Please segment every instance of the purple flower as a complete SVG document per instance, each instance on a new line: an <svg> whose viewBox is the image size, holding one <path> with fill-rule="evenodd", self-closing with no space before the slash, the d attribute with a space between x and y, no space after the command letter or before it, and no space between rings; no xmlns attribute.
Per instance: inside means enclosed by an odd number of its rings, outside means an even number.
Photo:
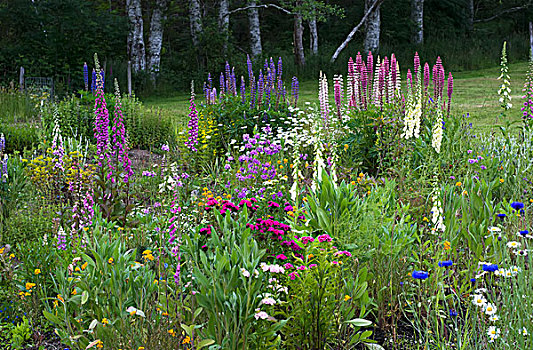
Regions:
<svg viewBox="0 0 533 350"><path fill-rule="evenodd" d="M189 129L188 134L189 132L189 137L188 141L184 144L193 152L197 152L196 145L198 145L198 134L199 130L198 121L198 116L196 108L195 100L195 96L193 86L191 89L190 107L188 127ZM221 81L223 82L223 78Z"/></svg>
<svg viewBox="0 0 533 350"><path fill-rule="evenodd" d="M166 151L166 152L170 151L169 146L167 144L163 144L161 148L161 150Z"/></svg>
<svg viewBox="0 0 533 350"><path fill-rule="evenodd" d="M317 238L319 242L331 242L332 240L332 239L328 234L324 234L317 237Z"/></svg>

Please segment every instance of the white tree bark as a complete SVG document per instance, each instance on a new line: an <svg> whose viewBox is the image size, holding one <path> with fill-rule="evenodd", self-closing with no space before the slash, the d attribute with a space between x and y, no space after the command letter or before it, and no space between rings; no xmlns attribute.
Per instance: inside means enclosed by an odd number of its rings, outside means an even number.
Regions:
<svg viewBox="0 0 533 350"><path fill-rule="evenodd" d="M247 10L248 14L249 25L250 37L250 42L251 52L253 57L260 56L262 53L261 35L260 24L259 13L256 0L250 0L249 3L250 8Z"/></svg>
<svg viewBox="0 0 533 350"><path fill-rule="evenodd" d="M380 26L381 22L380 15L380 3L369 15L366 21L366 31L364 43L365 51L370 51L375 52L379 51L380 39ZM365 11L366 13L375 1L373 0L365 0Z"/></svg>
<svg viewBox="0 0 533 350"><path fill-rule="evenodd" d="M423 44L423 18L424 0L412 0L411 9L411 18L414 23L415 27L413 34L413 42L415 45L419 45Z"/></svg>
<svg viewBox="0 0 533 350"><path fill-rule="evenodd" d="M131 28L128 35L128 51L134 72L143 71L146 69L146 59L144 39L143 28L143 23L141 3L140 0L126 0L126 8Z"/></svg>
<svg viewBox="0 0 533 350"><path fill-rule="evenodd" d="M310 49L312 54L314 55L318 54L318 36L317 25L316 16L314 16L309 20L310 38Z"/></svg>
<svg viewBox="0 0 533 350"><path fill-rule="evenodd" d="M160 67L161 50L163 38L163 22L166 18L165 13L167 5L167 0L155 0L155 6L152 12L150 27L148 50L149 48L149 55L148 68L151 73L152 79L154 81L159 71Z"/></svg>
<svg viewBox="0 0 533 350"><path fill-rule="evenodd" d="M474 0L467 0L468 12L467 26L467 28L470 35L473 31L474 23L475 10L474 9Z"/></svg>
<svg viewBox="0 0 533 350"><path fill-rule="evenodd" d="M223 46L224 48L225 53L227 49L227 45L229 37L228 33L229 29L229 22L230 18L229 13L229 0L220 0L219 12L218 17L218 23L219 31L223 34L224 40Z"/></svg>
<svg viewBox="0 0 533 350"><path fill-rule="evenodd" d="M303 19L301 14L295 14L294 17L294 47L295 61L296 65L301 66L305 66L305 57L303 45L303 33L304 29L303 24Z"/></svg>
<svg viewBox="0 0 533 350"><path fill-rule="evenodd" d="M199 0L189 0L189 15L191 35L192 41L194 46L197 47L199 46L199 37L203 31L203 27L201 19L202 18Z"/></svg>

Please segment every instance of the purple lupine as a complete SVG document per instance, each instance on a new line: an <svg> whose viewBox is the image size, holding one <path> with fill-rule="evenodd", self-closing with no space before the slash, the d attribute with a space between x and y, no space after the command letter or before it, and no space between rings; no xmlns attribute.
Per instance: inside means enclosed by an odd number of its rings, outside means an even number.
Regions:
<svg viewBox="0 0 533 350"><path fill-rule="evenodd" d="M225 66L225 85L226 93L230 94L232 92L231 83L231 68L228 62L229 61L226 61Z"/></svg>
<svg viewBox="0 0 533 350"><path fill-rule="evenodd" d="M113 152L122 166L124 173L123 181L127 183L129 179L133 174L131 167L131 161L128 155L128 149L126 137L125 128L123 121L123 114L121 108L121 97L118 82L115 78L115 104L114 117L112 129Z"/></svg>
<svg viewBox="0 0 533 350"><path fill-rule="evenodd" d="M434 94L434 99L437 100L438 88L438 69L437 65L434 65L432 69L432 78Z"/></svg>
<svg viewBox="0 0 533 350"><path fill-rule="evenodd" d="M103 89L102 81L102 77L99 73L96 78L96 95L94 111L95 109L95 122L94 135L97 141L97 150L98 164L101 168L104 160L109 160L108 147L109 149L109 115ZM95 56L96 69L99 70L99 64L96 55Z"/></svg>
<svg viewBox="0 0 533 350"><path fill-rule="evenodd" d="M94 68L93 67L92 73L92 75L91 90L94 95L96 88L96 72Z"/></svg>
<svg viewBox="0 0 533 350"><path fill-rule="evenodd" d="M349 108L355 107L356 92L355 91L355 81L356 77L355 72L355 66L352 57L350 57L348 63L347 89L347 94L348 104Z"/></svg>
<svg viewBox="0 0 533 350"><path fill-rule="evenodd" d="M105 91L105 73L103 68L101 68L100 73L101 77L102 91Z"/></svg>
<svg viewBox="0 0 533 350"><path fill-rule="evenodd" d="M2 154L5 149L5 137L3 133L1 134L0 135L0 154Z"/></svg>
<svg viewBox="0 0 533 350"><path fill-rule="evenodd" d="M84 62L83 71L84 81L85 91L88 91L88 67L86 62Z"/></svg>
<svg viewBox="0 0 533 350"><path fill-rule="evenodd" d="M368 76L368 96L372 95L372 90L373 86L372 86L374 70L374 61L373 56L371 51L369 51L367 59L366 67Z"/></svg>
<svg viewBox="0 0 533 350"><path fill-rule="evenodd" d="M213 83L212 78L210 73L208 73L207 82L207 87L208 89L212 89L213 87Z"/></svg>
<svg viewBox="0 0 533 350"><path fill-rule="evenodd" d="M428 90L429 86L430 76L430 71L429 64L426 62L424 66L424 75L423 82L425 94L427 95Z"/></svg>
<svg viewBox="0 0 533 350"><path fill-rule="evenodd" d="M248 54L247 57L247 67L248 73L250 84L252 80L253 74L252 62ZM251 89L253 85L250 85L250 86Z"/></svg>
<svg viewBox="0 0 533 350"><path fill-rule="evenodd" d="M195 101L194 86L192 86L191 91L189 119L188 125L189 131L189 139L185 144L191 151L196 152L198 151L195 146L198 145L198 133L199 129L198 122L198 116Z"/></svg>
<svg viewBox="0 0 533 350"><path fill-rule="evenodd" d="M420 59L417 51L416 53L415 51L414 62L413 78L415 84L419 82L417 80L418 78L418 74L420 67Z"/></svg>
<svg viewBox="0 0 533 350"><path fill-rule="evenodd" d="M255 107L256 99L256 92L257 90L255 80L255 76L252 74L250 81L250 91L251 89L250 96L250 107L253 108Z"/></svg>
<svg viewBox="0 0 533 350"><path fill-rule="evenodd" d="M219 95L220 93L220 98L224 98L223 97L225 93L226 87L225 78L224 80L224 75L222 72L220 75L220 87Z"/></svg>
<svg viewBox="0 0 533 350"><path fill-rule="evenodd" d="M451 99L453 92L453 77L450 71L449 73L447 90L448 102L448 116L450 112L451 101Z"/></svg>
<svg viewBox="0 0 533 350"><path fill-rule="evenodd" d="M443 95L445 83L445 72L444 68L440 59L440 57L439 56L437 61L439 64L439 87L440 91L439 92L439 98L443 99Z"/></svg>
<svg viewBox="0 0 533 350"><path fill-rule="evenodd" d="M392 54L391 57L391 82L392 90L390 95L390 99L394 98L394 97L396 93L396 87L398 79L398 66L396 58L394 54ZM391 102L390 100L387 102Z"/></svg>
<svg viewBox="0 0 533 350"><path fill-rule="evenodd" d="M360 77L361 81L360 82L360 91L359 96L360 100L360 104L363 110L366 109L367 105L367 98L366 100L368 87L367 75L366 66L363 61L361 65Z"/></svg>
<svg viewBox="0 0 533 350"><path fill-rule="evenodd" d="M231 91L232 95L236 96L237 94L237 85L235 71L234 67L232 67L230 78L231 86Z"/></svg>
<svg viewBox="0 0 533 350"><path fill-rule="evenodd" d="M244 77L242 75L241 77L241 81L240 92L243 105L244 104L246 103L246 93L245 89L246 89Z"/></svg>
<svg viewBox="0 0 533 350"><path fill-rule="evenodd" d="M264 79L263 75L262 70L260 70L257 85L258 94L257 101L257 105L260 106L261 106L264 89Z"/></svg>
<svg viewBox="0 0 533 350"><path fill-rule="evenodd" d="M299 95L299 84L298 80L296 76L293 76L292 78L291 91L291 98L293 106L294 107L296 107Z"/></svg>
<svg viewBox="0 0 533 350"><path fill-rule="evenodd" d="M66 240L66 235L62 227L61 226L57 234L57 241L56 245L57 249L61 250L65 250L67 249Z"/></svg>
<svg viewBox="0 0 533 350"><path fill-rule="evenodd" d="M343 102L343 83L342 76L335 76L334 79L334 98L336 107L337 115L339 119L339 121L342 121L341 116L341 110Z"/></svg>

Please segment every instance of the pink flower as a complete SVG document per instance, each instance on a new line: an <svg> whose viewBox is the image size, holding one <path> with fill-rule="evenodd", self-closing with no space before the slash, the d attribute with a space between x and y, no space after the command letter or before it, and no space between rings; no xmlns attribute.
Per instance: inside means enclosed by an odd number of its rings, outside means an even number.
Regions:
<svg viewBox="0 0 533 350"><path fill-rule="evenodd" d="M316 264L310 264L309 267L310 268L316 267L318 265Z"/></svg>
<svg viewBox="0 0 533 350"><path fill-rule="evenodd" d="M286 263L285 265L284 263L284 268L287 269L291 269L295 267L290 263Z"/></svg>
<svg viewBox="0 0 533 350"><path fill-rule="evenodd" d="M328 234L324 234L319 236L316 238L320 241L318 242L331 242L332 240L332 239Z"/></svg>
<svg viewBox="0 0 533 350"><path fill-rule="evenodd" d="M282 260L286 260L287 258L284 254L280 254L276 256L276 258Z"/></svg>
<svg viewBox="0 0 533 350"><path fill-rule="evenodd" d="M296 268L299 270L303 270L302 271L306 269L306 267L307 266L303 265Z"/></svg>
<svg viewBox="0 0 533 350"><path fill-rule="evenodd" d="M291 280L295 280L297 276L298 278L299 276L297 272L293 272L289 274L289 276Z"/></svg>
<svg viewBox="0 0 533 350"><path fill-rule="evenodd" d="M313 242L314 240L314 238L309 236L305 236L300 238L300 241L305 245L310 242Z"/></svg>
<svg viewBox="0 0 533 350"><path fill-rule="evenodd" d="M269 316L266 312L262 311L258 311L260 312L257 312L254 316L256 320L261 319L267 319Z"/></svg>
<svg viewBox="0 0 533 350"><path fill-rule="evenodd" d="M335 253L334 252L334 256L345 255L348 257L350 257L353 255L350 252L346 251L339 251Z"/></svg>

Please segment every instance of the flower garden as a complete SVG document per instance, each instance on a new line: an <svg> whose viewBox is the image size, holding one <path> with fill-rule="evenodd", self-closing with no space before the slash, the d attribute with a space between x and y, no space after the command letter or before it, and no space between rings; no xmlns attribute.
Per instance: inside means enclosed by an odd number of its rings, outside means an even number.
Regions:
<svg viewBox="0 0 533 350"><path fill-rule="evenodd" d="M246 74L240 77L228 63L221 74L192 85L188 120L181 122L144 107L136 98L121 94L115 81L116 94L106 94L96 55L91 83L85 66L85 90L69 99L54 102L41 95L31 99L40 118L39 129L31 126L0 138L0 338L8 349L479 349L533 348L533 299L531 262L533 193L531 174L533 150L533 64L526 78L522 101L512 100L504 45L498 97L502 108L490 133L478 133L468 115L452 113L454 81L439 57L432 66L415 55L412 67L401 70L396 58L357 54L331 82L321 73L316 104L299 102L299 79L283 76L283 61L267 60L257 70L248 59ZM510 108L520 103L519 116Z"/></svg>

